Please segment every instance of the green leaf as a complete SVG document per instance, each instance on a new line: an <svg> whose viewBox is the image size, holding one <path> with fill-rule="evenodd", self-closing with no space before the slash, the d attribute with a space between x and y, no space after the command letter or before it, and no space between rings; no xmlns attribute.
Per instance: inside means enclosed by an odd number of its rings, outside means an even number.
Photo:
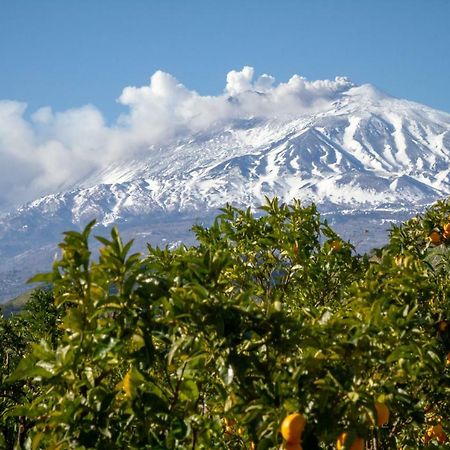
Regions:
<svg viewBox="0 0 450 450"><path fill-rule="evenodd" d="M53 280L53 273L40 273L35 275L26 281L28 282L26 283L43 283L50 284Z"/></svg>
<svg viewBox="0 0 450 450"><path fill-rule="evenodd" d="M30 378L38 378L36 377L45 378L51 378L53 375L53 373L45 368L38 365L37 364L39 361L32 357L28 357L21 360L16 368L13 372L7 379L8 382L12 382L20 380L24 380Z"/></svg>
<svg viewBox="0 0 450 450"><path fill-rule="evenodd" d="M180 386L180 398L183 400L189 400L193 402L194 402L198 399L199 395L199 391L197 385L194 380L183 380Z"/></svg>
<svg viewBox="0 0 450 450"><path fill-rule="evenodd" d="M75 332L81 332L85 328L86 324L85 318L81 311L75 307L69 309L64 317L62 326L66 331Z"/></svg>

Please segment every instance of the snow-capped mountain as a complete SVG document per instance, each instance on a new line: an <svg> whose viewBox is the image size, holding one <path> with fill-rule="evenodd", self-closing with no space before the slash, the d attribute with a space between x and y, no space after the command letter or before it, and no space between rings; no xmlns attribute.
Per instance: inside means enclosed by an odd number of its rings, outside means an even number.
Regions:
<svg viewBox="0 0 450 450"><path fill-rule="evenodd" d="M94 218L104 227L117 222L122 230L142 236L142 241L185 240L190 226L194 220L206 220L228 201L239 206L257 206L264 202L264 196L277 196L288 202L297 197L307 202L315 201L336 226L364 249L381 242L389 222L404 218L439 198L450 194L450 115L413 102L390 97L370 85L355 86L349 83L333 100L314 112L265 117L256 115L216 123L197 133L178 137L166 145L154 145L129 160L123 157L85 176L63 192L46 196L24 206L0 219L0 254L10 261L2 271L9 274L27 259L32 270L48 261L63 230L81 227ZM376 233L365 236L362 229L370 220ZM230 96L228 102L239 102L239 97ZM0 297L12 294L4 290ZM257 97L265 93L252 92Z"/></svg>

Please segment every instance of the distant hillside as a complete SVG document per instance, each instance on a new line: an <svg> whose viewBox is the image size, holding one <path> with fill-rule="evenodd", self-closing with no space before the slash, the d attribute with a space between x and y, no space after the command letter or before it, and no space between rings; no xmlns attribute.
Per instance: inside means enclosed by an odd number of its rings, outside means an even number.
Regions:
<svg viewBox="0 0 450 450"><path fill-rule="evenodd" d="M33 291L34 290L29 290L23 294L13 299L8 301L0 306L2 315L6 317L19 312L29 300Z"/></svg>

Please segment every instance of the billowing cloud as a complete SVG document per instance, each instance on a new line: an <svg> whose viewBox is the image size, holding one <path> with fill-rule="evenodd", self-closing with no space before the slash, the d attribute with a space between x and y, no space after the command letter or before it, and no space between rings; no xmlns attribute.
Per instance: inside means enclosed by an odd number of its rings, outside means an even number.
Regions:
<svg viewBox="0 0 450 450"><path fill-rule="evenodd" d="M126 87L117 100L128 108L127 112L119 116L113 125L106 125L103 115L95 106L89 105L56 113L49 107L44 107L32 113L29 120L25 118L26 104L14 101L0 100L0 205L5 202L15 204L31 200L41 195L69 188L97 169L103 168L114 162L133 157L149 151L150 146L175 139L238 119L253 117L285 117L302 115L322 109L353 85L345 78L330 80L309 81L297 75L292 76L287 82L277 84L272 76L264 74L255 79L253 68L246 66L240 71L232 71L227 74L225 92L216 96L204 96L187 88L170 74L158 71L152 75L149 85L141 87Z"/></svg>

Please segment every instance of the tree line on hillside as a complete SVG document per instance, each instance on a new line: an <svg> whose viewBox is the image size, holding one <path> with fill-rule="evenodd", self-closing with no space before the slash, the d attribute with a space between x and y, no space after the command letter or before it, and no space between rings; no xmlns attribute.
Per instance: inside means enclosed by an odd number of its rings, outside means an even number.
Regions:
<svg viewBox="0 0 450 450"><path fill-rule="evenodd" d="M446 437L450 430L450 201L440 201L419 216L391 229L389 244L369 255L357 256L351 244L342 240L320 217L315 205L281 204L274 198L262 206L262 216L227 205L210 227L194 226L199 245L173 249L148 247L148 254L131 253L132 242L124 243L114 227L109 238L97 236L102 246L98 258L93 259L88 242L95 223L90 223L83 232L66 232L61 247L61 256L49 273L38 275L32 280L48 283L52 290L36 290L20 315L0 318L0 449L287 449L427 449L450 448Z"/></svg>

